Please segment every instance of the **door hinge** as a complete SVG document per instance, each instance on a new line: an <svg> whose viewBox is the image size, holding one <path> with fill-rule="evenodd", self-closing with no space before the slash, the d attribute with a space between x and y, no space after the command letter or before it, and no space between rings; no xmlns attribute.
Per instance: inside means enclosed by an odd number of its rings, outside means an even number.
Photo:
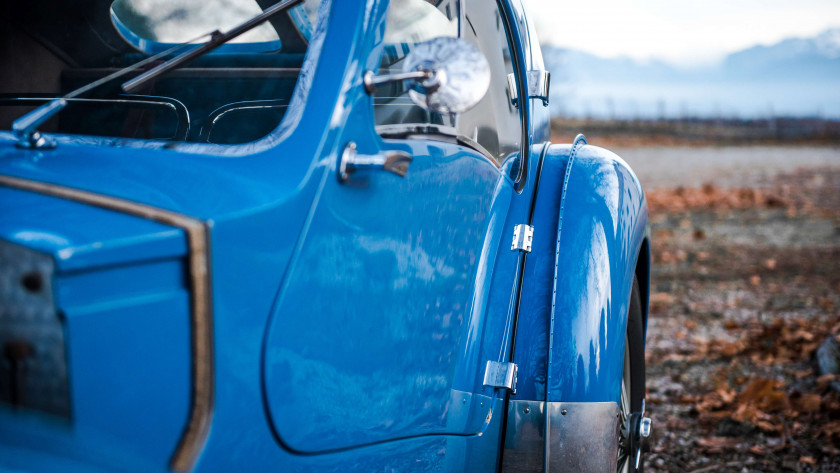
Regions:
<svg viewBox="0 0 840 473"><path fill-rule="evenodd" d="M489 360L487 363L483 382L484 386L488 386L496 388L502 388L510 390L512 394L516 394L517 373L518 369L517 365L511 362L500 362Z"/></svg>
<svg viewBox="0 0 840 473"><path fill-rule="evenodd" d="M534 227L526 224L520 224L515 226L513 235L513 239L511 247L511 251L520 251L528 253L531 252Z"/></svg>

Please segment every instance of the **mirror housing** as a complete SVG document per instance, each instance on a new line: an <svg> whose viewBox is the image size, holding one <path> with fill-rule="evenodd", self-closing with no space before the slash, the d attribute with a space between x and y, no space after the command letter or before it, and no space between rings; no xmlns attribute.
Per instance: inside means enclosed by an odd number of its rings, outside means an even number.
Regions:
<svg viewBox="0 0 840 473"><path fill-rule="evenodd" d="M377 76L371 71L367 71L362 79L368 93L374 93L378 85L396 81L410 81L409 95L413 102L422 108L439 113L462 113L477 105L489 89L490 79L490 70L488 62L483 55L476 47L461 39L449 37L439 37L415 45L409 54L405 57L401 73L381 75Z"/></svg>

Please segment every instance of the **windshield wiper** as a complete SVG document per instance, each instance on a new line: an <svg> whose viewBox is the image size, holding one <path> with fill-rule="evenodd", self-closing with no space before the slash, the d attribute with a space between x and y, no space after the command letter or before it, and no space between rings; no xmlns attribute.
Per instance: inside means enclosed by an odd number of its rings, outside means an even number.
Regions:
<svg viewBox="0 0 840 473"><path fill-rule="evenodd" d="M192 40L172 47L70 92L62 97L58 97L15 120L12 124L12 130L17 139L16 146L24 148L34 148L41 149L55 147L55 142L37 131L38 127L64 108L67 104L67 99L75 98L113 80L126 75L164 57L177 53L190 46L195 47L155 67L122 85L122 89L127 92L136 89L146 82L186 63L210 51L232 39L260 25L275 15L303 1L304 0L282 0L224 34L217 30L200 36ZM196 42L209 36L209 41L195 46Z"/></svg>

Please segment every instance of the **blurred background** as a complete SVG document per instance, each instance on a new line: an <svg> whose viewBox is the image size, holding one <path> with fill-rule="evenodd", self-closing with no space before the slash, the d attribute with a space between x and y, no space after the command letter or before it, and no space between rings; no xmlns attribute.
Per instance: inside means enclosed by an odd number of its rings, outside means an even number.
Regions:
<svg viewBox="0 0 840 473"><path fill-rule="evenodd" d="M581 131L592 144L611 149L628 161L644 185L651 213L653 252L651 308L647 337L647 404L656 435L646 469L659 472L754 471L840 471L840 202L840 2L833 0L716 0L677 2L662 0L591 0L587 2L527 1L539 33L547 66L551 73L552 141L568 143Z"/></svg>

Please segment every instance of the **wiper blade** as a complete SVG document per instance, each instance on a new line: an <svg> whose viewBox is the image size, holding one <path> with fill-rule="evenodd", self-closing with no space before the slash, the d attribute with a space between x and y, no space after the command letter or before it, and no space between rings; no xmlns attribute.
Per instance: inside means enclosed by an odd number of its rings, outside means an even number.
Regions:
<svg viewBox="0 0 840 473"><path fill-rule="evenodd" d="M176 53L202 39L214 33L207 33L187 42L179 44L168 49L115 72L70 92L62 97L58 97L37 108L15 120L12 124L12 130L18 140L17 146L25 148L49 148L54 146L54 142L37 131L38 127L65 107L68 99L74 98L86 93L104 84L134 71L162 58Z"/></svg>
<svg viewBox="0 0 840 473"><path fill-rule="evenodd" d="M133 79L122 84L123 92L130 93L137 89L147 82L168 72L218 47L236 37L262 24L275 15L302 2L304 0L281 0L258 15L224 33L216 31L212 33L209 41L200 45L193 49L173 58Z"/></svg>

